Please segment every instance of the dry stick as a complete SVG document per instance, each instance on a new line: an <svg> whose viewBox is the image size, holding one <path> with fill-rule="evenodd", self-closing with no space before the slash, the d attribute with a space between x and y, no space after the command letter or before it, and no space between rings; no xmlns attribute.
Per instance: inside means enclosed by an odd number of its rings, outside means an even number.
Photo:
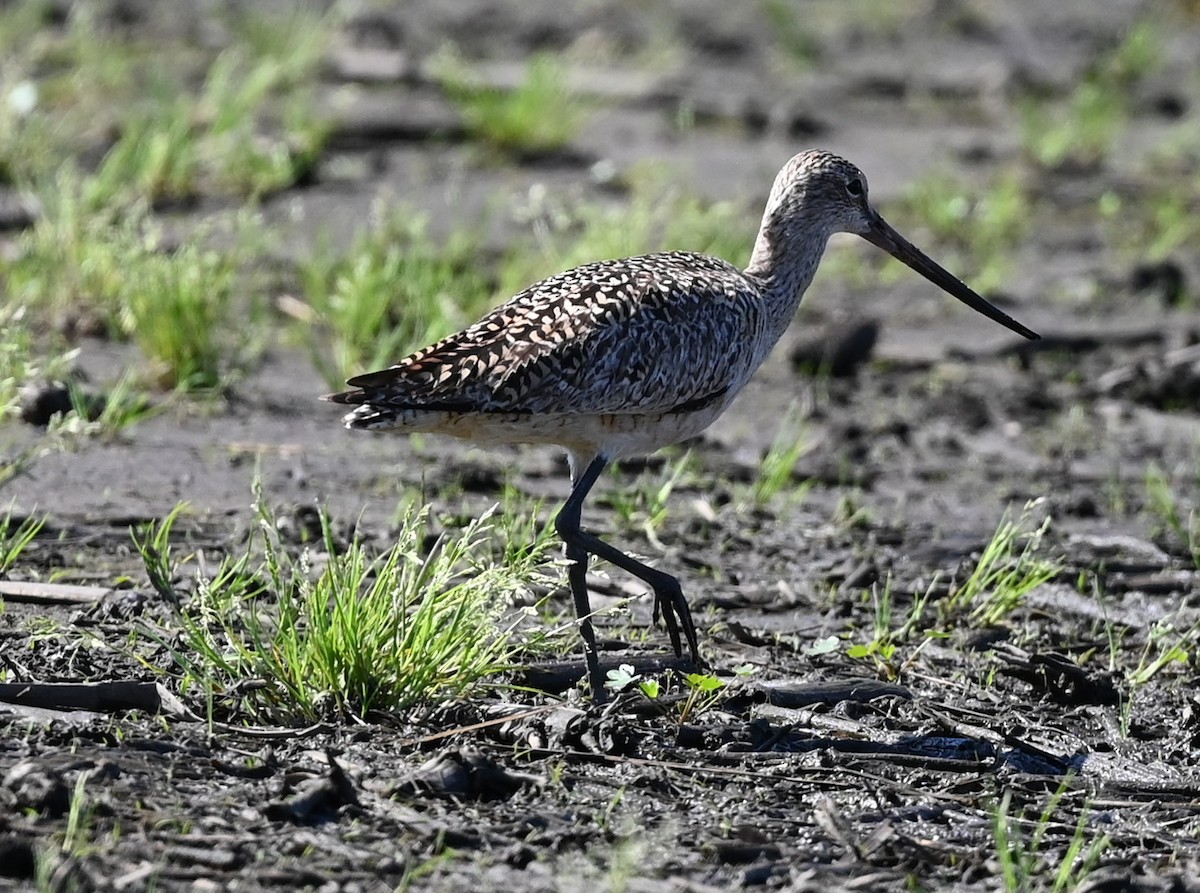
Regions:
<svg viewBox="0 0 1200 893"><path fill-rule="evenodd" d="M0 683L0 701L17 705L47 709L70 710L74 709L100 712L135 709L157 712L163 704L163 693L157 684L152 682L111 681L94 683Z"/></svg>
<svg viewBox="0 0 1200 893"><path fill-rule="evenodd" d="M43 583L24 581L0 580L0 596L15 602L38 604L90 604L100 601L111 589L106 587L82 585Z"/></svg>

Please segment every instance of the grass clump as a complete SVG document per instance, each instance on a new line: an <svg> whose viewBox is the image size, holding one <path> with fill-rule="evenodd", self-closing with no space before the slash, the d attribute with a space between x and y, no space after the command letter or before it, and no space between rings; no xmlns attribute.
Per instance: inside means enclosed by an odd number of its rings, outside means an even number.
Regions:
<svg viewBox="0 0 1200 893"><path fill-rule="evenodd" d="M480 83L457 54L446 51L439 60L435 72L448 96L461 111L465 125L471 137L501 151L520 156L543 154L562 149L576 134L586 118L589 109L566 87L567 69L562 62L547 54L537 54L529 61L523 82L511 91Z"/></svg>
<svg viewBox="0 0 1200 893"><path fill-rule="evenodd" d="M0 6L0 132L0 173L13 182L27 182L49 176L83 145L92 147L107 138L107 131L119 121L120 110L131 107L139 85L139 73L150 69L150 48L113 33L98 23L97 4L73 4L62 23L53 4L27 0Z"/></svg>
<svg viewBox="0 0 1200 893"><path fill-rule="evenodd" d="M232 295L252 231L243 221L236 224L239 248L226 253L202 248L193 241L167 250L161 235L149 222L142 207L132 208L122 215L96 208L88 197L90 181L66 170L43 189L45 214L19 239L17 257L0 263L0 277L13 301L26 307L28 317L49 328L68 332L103 333L111 337L136 341L150 363L153 381L160 387L190 390L217 387L244 333L231 323Z"/></svg>
<svg viewBox="0 0 1200 893"><path fill-rule="evenodd" d="M656 547L661 547L657 534L669 516L669 504L672 493L685 481L695 477L696 462L692 452L688 450L666 461L658 470L643 470L631 486L626 480L618 463L611 466L610 474L612 478L623 482L600 497L599 501L613 508L617 521L627 529L640 529Z"/></svg>
<svg viewBox="0 0 1200 893"><path fill-rule="evenodd" d="M0 260L0 273L10 300L26 306L30 315L58 330L103 328L110 335L120 333L118 296L124 274L135 257L144 249L132 220L141 215L132 212L122 225L113 214L98 212L86 197L86 180L69 166L41 184L38 192L43 211L32 227L21 234L13 259Z"/></svg>
<svg viewBox="0 0 1200 893"><path fill-rule="evenodd" d="M357 538L340 549L323 514L320 546L293 556L281 543L275 518L258 495L256 530L245 549L224 559L212 573L199 574L194 595L185 598L176 585L179 564L172 553L171 529L181 509L134 535L152 584L176 605L179 631L168 644L163 631L144 631L167 647L170 673L186 693L200 692L210 704L221 704L233 715L280 720L364 715L372 711L397 710L462 695L485 678L509 666L514 649L501 615L514 596L543 580L537 568L542 553L529 553L513 564L493 563L488 541L490 514L438 539L428 551L421 550L428 533L426 511L409 511L402 520L395 544L376 555Z"/></svg>
<svg viewBox="0 0 1200 893"><path fill-rule="evenodd" d="M984 549L971 573L963 583L952 590L942 606L944 614L951 615L967 612L970 622L987 626L997 624L1017 608L1029 592L1057 576L1062 569L1058 563L1044 558L1039 554L1044 536L1049 530L1049 517L1034 527L1034 518L1039 499L1026 504L1015 521L1006 510L993 536Z"/></svg>
<svg viewBox="0 0 1200 893"><path fill-rule="evenodd" d="M459 230L440 246L427 235L425 219L398 209L359 237L345 257L319 253L299 267L301 286L314 313L306 335L320 371L331 386L338 387L349 375L386 366L417 348L450 333L480 316L494 302L494 289L479 267L481 248L475 236Z"/></svg>
<svg viewBox="0 0 1200 893"><path fill-rule="evenodd" d="M1194 171L1177 176L1174 172L1156 174L1152 183L1140 188L1135 196L1124 196L1116 190L1107 190L1097 203L1097 211L1104 220L1108 240L1122 250L1123 255L1132 259L1130 263L1151 264L1159 263L1171 257L1180 250L1200 240L1200 175Z"/></svg>
<svg viewBox="0 0 1200 893"><path fill-rule="evenodd" d="M217 252L202 249L193 244L186 244L169 253L148 251L140 256L123 281L120 292L123 329L130 334L152 365L152 376L160 387L185 390L212 389L220 384L226 358L226 341L231 324L230 309L235 269L229 258Z"/></svg>

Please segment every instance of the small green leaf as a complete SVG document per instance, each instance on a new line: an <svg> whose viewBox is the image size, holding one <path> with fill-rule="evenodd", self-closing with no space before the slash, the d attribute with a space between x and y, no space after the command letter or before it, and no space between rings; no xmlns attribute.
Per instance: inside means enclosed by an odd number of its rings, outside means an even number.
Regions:
<svg viewBox="0 0 1200 893"><path fill-rule="evenodd" d="M712 692L724 686L724 684L720 679L712 675L692 673L687 675L686 679L689 686L702 692L707 693Z"/></svg>
<svg viewBox="0 0 1200 893"><path fill-rule="evenodd" d="M803 652L808 656L817 656L830 653L837 651L840 646L840 639L836 636L831 635L827 637L817 640Z"/></svg>
<svg viewBox="0 0 1200 893"><path fill-rule="evenodd" d="M622 664L618 668L608 670L605 687L617 691L622 690L638 679L633 666L628 664Z"/></svg>

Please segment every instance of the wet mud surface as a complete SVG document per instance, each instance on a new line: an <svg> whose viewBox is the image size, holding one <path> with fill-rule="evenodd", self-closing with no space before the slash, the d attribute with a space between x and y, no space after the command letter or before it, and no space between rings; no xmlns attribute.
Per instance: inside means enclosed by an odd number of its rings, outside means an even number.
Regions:
<svg viewBox="0 0 1200 893"><path fill-rule="evenodd" d="M1018 853L1033 889L1200 889L1200 708L1192 653L1139 676L1168 638L1200 624L1200 577L1190 548L1153 513L1146 478L1152 464L1170 479L1185 514L1197 503L1200 361L1188 351L1200 330L1194 299L1174 303L1172 282L1195 294L1196 246L1177 252L1165 277L1104 247L1088 199L1159 176L1143 163L1169 93L1195 127L1200 83L1182 60L1200 58L1200 25L1175 35L1171 58L1107 165L1041 173L1039 210L998 301L1045 340L1026 345L912 277L817 278L792 329L733 409L700 439L653 535L612 512L614 494L661 476L680 451L605 476L584 514L593 530L683 579L712 672L728 684L714 704L688 709L678 680L653 701L632 689L599 707L571 687L584 668L577 652L510 680L548 690L504 687L430 710L306 728L242 729L208 723L202 699L186 692L177 711L141 689L142 709L55 710L0 702L0 890L32 886L41 852L61 846L76 785L85 780L89 836L45 881L53 889L423 890L1006 889L1006 853ZM338 126L315 183L270 198L264 211L300 254L324 231L345 235L379 197L402 195L444 221L530 189L589 191L593 162L668 161L701 195L760 203L778 166L800 147L820 144L862 166L881 206L935 169L980 179L1016 152L1010 94L1028 81L1062 91L1154 4L1028 3L983 13L968 3L931 4L883 31L846 21L822 3L815 65L782 71L766 50L774 34L757 5L694 4L637 12L632 4L427 4L353 19L325 75ZM6 600L0 619L0 657L12 682L158 681L152 672L97 642L120 643L136 617L162 611L130 546L129 527L189 501L188 544L219 552L243 541L255 473L280 516L300 518L315 501L382 544L398 504L418 491L444 516L486 508L505 484L545 500L545 520L568 491L565 462L555 451L364 436L343 431L306 354L280 343L219 404L168 406L115 441L44 457L3 491L22 510L48 512L49 528L30 550L27 570L104 591L87 605ZM567 45L581 34L602 34L633 56L657 39L683 47L668 66L614 66L586 79L606 100L562 156L499 165L482 162L453 130L454 110L409 73L447 37L503 76L528 51ZM915 601L967 576L1003 516L1033 500L1059 571L996 623L942 623L945 635L900 638L894 650L851 657L847 647L871 642L885 583L897 629ZM592 585L605 666L671 664L664 630L649 628L649 597L619 572L595 566ZM744 499L790 407L807 444L782 495L757 508ZM127 360L128 347L83 341L80 361L98 382ZM36 442L39 429L13 424L3 435L16 448ZM565 590L547 600L549 623L570 614ZM684 105L699 124L681 137L671 122ZM813 375L839 340L837 375ZM350 180L332 176L352 161L371 173ZM332 97L350 81L359 83L348 104Z"/></svg>

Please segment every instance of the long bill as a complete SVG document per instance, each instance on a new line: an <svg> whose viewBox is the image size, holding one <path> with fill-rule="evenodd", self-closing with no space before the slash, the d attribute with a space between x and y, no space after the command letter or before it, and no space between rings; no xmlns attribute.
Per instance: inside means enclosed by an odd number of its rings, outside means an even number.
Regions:
<svg viewBox="0 0 1200 893"><path fill-rule="evenodd" d="M873 217L868 231L860 234L864 239L882 249L936 285L973 309L1028 339L1039 340L1040 336L987 301L905 239L876 213Z"/></svg>

